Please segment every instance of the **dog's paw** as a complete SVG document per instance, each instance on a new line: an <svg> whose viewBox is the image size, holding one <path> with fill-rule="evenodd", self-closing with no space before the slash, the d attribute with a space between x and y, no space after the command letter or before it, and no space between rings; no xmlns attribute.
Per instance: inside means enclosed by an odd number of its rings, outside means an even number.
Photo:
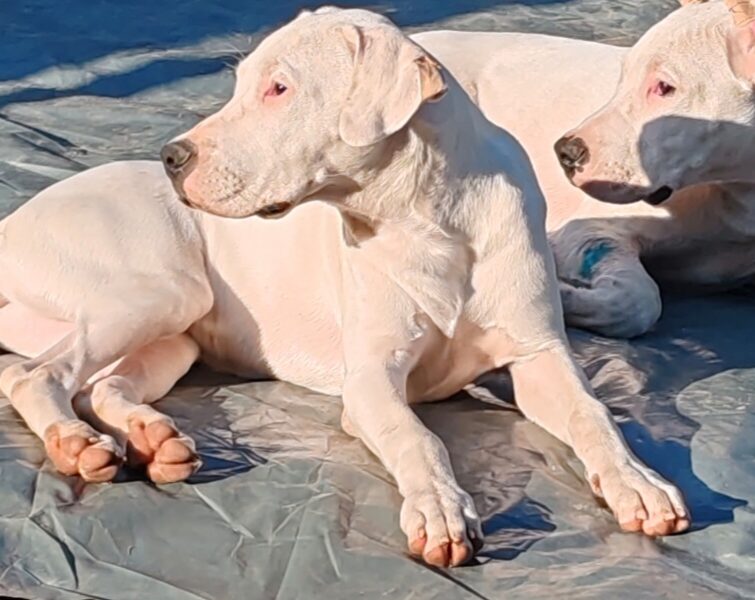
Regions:
<svg viewBox="0 0 755 600"><path fill-rule="evenodd" d="M152 481L159 484L171 483L184 480L198 470L201 464L192 439L179 432L170 418L148 407L139 407L147 410L135 412L128 420L128 463L133 466L146 466L147 474Z"/></svg>
<svg viewBox="0 0 755 600"><path fill-rule="evenodd" d="M631 532L641 531L650 536L660 536L685 531L689 526L689 517L682 495L676 487L662 479L659 475L635 460L631 460L621 464L614 465L601 474L593 474L589 479L594 492L604 498L616 517L622 529Z"/></svg>
<svg viewBox="0 0 755 600"><path fill-rule="evenodd" d="M78 420L71 420L52 424L45 432L44 441L47 454L59 472L67 476L79 475L87 482L99 482L112 481L124 459L124 453L113 437L98 432L85 422Z"/></svg>
<svg viewBox="0 0 755 600"><path fill-rule="evenodd" d="M408 539L409 550L412 555L420 557L428 564L439 567L459 566L469 561L483 545L483 535L480 520L471 497L458 487L438 486L435 488L412 494L405 498L401 511L401 527Z"/></svg>

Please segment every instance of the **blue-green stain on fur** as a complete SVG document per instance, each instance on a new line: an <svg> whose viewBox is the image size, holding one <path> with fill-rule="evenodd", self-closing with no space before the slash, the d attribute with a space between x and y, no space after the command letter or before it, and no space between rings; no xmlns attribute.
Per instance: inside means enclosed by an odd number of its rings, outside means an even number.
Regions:
<svg viewBox="0 0 755 600"><path fill-rule="evenodd" d="M594 270L598 263L606 257L614 248L609 242L601 241L602 242L589 246L584 253L579 274L582 279L588 280L592 278Z"/></svg>

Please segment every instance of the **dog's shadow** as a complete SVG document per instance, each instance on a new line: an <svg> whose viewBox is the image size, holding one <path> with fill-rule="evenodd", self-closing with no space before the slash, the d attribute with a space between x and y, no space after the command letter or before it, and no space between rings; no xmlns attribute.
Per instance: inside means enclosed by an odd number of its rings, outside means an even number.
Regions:
<svg viewBox="0 0 755 600"><path fill-rule="evenodd" d="M270 461L282 462L291 459L302 459L333 462L381 473L382 466L359 441L346 434L340 427L341 398L319 394L281 381L250 381L214 372L203 366L198 366L182 379L168 396L157 404L156 408L172 416L180 429L194 439L203 464L199 471L189 479L189 483L199 485L218 481L243 474ZM145 478L142 473L135 478Z"/></svg>
<svg viewBox="0 0 755 600"><path fill-rule="evenodd" d="M233 416L224 404L223 393L217 398L217 391L245 383L243 379L214 372L203 366L198 366L182 379L167 398L160 402L157 408L171 415L180 429L189 433L194 440L202 460L202 465L199 471L189 478L189 483L196 484L214 482L245 473L266 462L266 458L259 453L261 449L255 445L240 442L232 421ZM123 479L146 479L143 472L125 470Z"/></svg>

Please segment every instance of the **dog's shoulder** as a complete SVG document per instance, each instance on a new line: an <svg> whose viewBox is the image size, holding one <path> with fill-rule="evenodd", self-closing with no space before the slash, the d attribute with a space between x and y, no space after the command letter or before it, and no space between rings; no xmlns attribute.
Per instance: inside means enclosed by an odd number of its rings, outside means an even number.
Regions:
<svg viewBox="0 0 755 600"><path fill-rule="evenodd" d="M471 294L470 281L474 254L468 242L461 233L449 233L434 223L420 219L411 218L396 224L380 224L378 234L360 242L359 247L350 248L349 253L358 262L362 262L383 273L388 281L397 286L427 315L444 335L452 338L467 301Z"/></svg>

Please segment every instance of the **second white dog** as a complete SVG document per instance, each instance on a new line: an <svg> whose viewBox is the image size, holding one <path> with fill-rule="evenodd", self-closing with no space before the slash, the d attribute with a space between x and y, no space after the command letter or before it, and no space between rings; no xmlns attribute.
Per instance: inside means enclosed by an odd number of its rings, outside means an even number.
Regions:
<svg viewBox="0 0 755 600"><path fill-rule="evenodd" d="M612 336L636 336L649 330L660 316L662 306L658 284L710 288L734 287L755 277L755 96L755 8L749 0L715 0L709 3L689 2L648 31L632 49L541 35L494 33L430 32L414 38L444 63L471 94L488 118L513 133L531 156L548 205L548 227L556 259L567 323Z"/></svg>

